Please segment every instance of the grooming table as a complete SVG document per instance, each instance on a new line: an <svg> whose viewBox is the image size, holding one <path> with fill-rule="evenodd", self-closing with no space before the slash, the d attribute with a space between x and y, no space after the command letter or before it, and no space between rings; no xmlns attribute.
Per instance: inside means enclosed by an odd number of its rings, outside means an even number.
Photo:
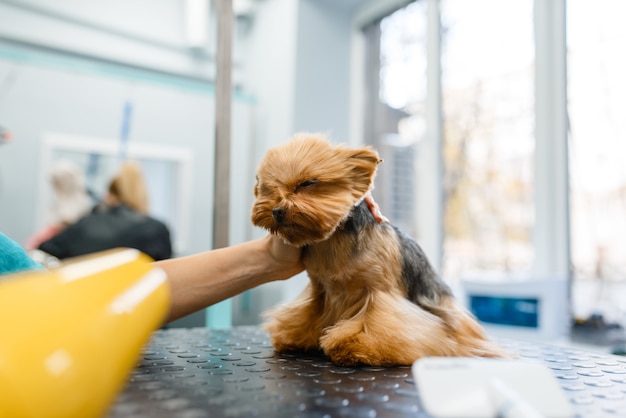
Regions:
<svg viewBox="0 0 626 418"><path fill-rule="evenodd" d="M109 418L158 417L196 418L215 417L299 417L314 418L329 417L429 417L422 409L410 367L338 367L321 355L285 353L275 353L267 335L256 327L236 327L222 330L202 328L159 330L153 334L126 386L109 412ZM508 339L496 339L505 349L520 354L520 361L541 362L552 370L570 400L577 417L626 417L626 357Z"/></svg>

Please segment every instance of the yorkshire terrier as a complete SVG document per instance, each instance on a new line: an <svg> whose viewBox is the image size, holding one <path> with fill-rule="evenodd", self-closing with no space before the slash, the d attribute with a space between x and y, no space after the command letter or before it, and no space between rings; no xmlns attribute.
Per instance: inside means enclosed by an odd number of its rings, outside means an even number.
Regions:
<svg viewBox="0 0 626 418"><path fill-rule="evenodd" d="M487 339L482 328L470 313L457 303L450 289L438 276L417 243L390 223L377 217L369 197L378 164L382 161L372 148L355 149L331 144L324 135L301 133L285 144L269 150L258 167L252 218L253 224L281 237L287 243L302 248L302 259L310 281L296 301L272 309L263 315L268 319L263 328L270 334L272 344L277 351L321 351L338 365L364 365L381 366L410 365L419 358L426 356L469 356L498 357L505 356L504 351Z"/></svg>

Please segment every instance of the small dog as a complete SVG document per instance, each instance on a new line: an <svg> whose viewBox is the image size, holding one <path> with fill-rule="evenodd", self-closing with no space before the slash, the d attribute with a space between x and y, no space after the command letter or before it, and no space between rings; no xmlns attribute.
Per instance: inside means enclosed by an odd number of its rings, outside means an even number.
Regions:
<svg viewBox="0 0 626 418"><path fill-rule="evenodd" d="M299 297L289 304L277 307L265 313L268 320L264 327L277 351L321 350L337 365L408 366L422 356L471 356L500 357L506 355L501 349L487 339L481 327L472 316L456 302L449 287L439 278L417 243L388 222L378 222L366 197L372 188L377 166L382 161L374 150L368 148L354 149L332 145L323 135L303 133L295 135L287 144L269 150L258 168L252 217L253 224L280 236L286 243L303 248L303 260L310 282Z"/></svg>

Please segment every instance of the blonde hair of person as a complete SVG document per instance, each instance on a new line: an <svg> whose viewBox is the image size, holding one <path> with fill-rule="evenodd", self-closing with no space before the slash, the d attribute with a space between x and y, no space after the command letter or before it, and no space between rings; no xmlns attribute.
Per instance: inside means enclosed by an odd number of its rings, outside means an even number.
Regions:
<svg viewBox="0 0 626 418"><path fill-rule="evenodd" d="M149 212L149 201L147 187L139 164L134 161L126 161L121 166L118 173L109 185L109 193L117 198L121 203L126 205L137 212L147 216Z"/></svg>

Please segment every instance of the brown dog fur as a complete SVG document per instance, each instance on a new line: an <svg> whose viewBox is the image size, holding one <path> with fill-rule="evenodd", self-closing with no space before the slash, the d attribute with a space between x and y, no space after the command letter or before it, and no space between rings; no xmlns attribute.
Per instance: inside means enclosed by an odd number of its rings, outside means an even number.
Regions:
<svg viewBox="0 0 626 418"><path fill-rule="evenodd" d="M497 357L506 355L501 349L487 339L481 327L469 312L458 305L447 285L440 280L417 244L389 223L376 222L363 200L372 187L377 166L381 161L377 153L369 148L355 149L332 145L322 134L296 134L287 144L269 150L258 168L252 219L254 224L280 236L285 242L303 248L303 260L310 282L299 297L291 303L274 308L265 314L268 319L265 325L276 351L321 350L337 364L344 365L366 364L380 366L409 365L422 356L474 356Z"/></svg>

